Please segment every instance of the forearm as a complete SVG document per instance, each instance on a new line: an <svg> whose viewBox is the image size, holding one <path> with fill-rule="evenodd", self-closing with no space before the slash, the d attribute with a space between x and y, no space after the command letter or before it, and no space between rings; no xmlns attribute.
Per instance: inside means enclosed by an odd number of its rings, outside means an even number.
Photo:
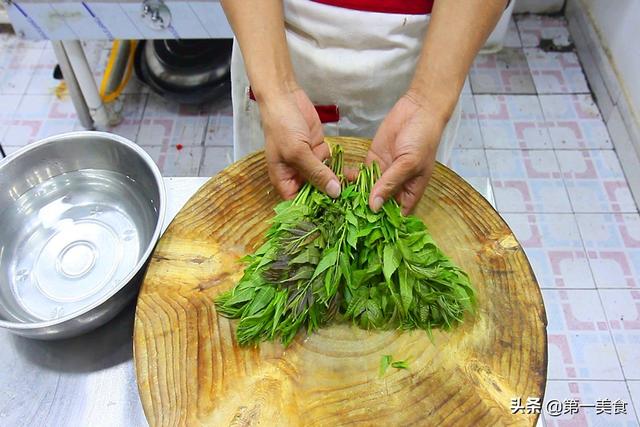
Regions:
<svg viewBox="0 0 640 427"><path fill-rule="evenodd" d="M422 50L410 88L409 94L430 111L436 114L443 123L447 122L454 109L465 79L474 58L495 26L507 4L507 0L439 0L434 2L431 18L424 41Z"/></svg>
<svg viewBox="0 0 640 427"><path fill-rule="evenodd" d="M226 15L232 27L241 49L248 77L257 100L260 101L280 93L289 92L296 88L296 84L285 36L282 0L221 0Z"/></svg>

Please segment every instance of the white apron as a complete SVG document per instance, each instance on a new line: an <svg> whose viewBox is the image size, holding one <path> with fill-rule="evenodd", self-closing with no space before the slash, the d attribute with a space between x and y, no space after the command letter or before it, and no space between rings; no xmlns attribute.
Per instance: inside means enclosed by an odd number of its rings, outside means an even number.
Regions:
<svg viewBox="0 0 640 427"><path fill-rule="evenodd" d="M406 91L412 79L430 15L413 15L366 12L331 6L307 0L284 0L286 37L297 82L315 105L337 105L340 117L338 123L324 123L325 136L355 136L372 138L383 119L397 101ZM239 47L234 40L231 69L234 137L234 156L236 160L264 147L264 139L257 103L249 98L249 84ZM459 102L443 134L436 159L445 165L449 161L460 119Z"/></svg>

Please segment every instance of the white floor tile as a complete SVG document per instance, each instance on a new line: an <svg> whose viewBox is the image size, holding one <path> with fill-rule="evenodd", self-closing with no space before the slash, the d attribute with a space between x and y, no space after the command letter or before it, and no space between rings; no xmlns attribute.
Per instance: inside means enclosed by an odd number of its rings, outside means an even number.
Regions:
<svg viewBox="0 0 640 427"><path fill-rule="evenodd" d="M623 375L599 296L597 290L542 290L548 322L547 330L549 345L549 354L548 379L592 379L601 380L624 379Z"/></svg>
<svg viewBox="0 0 640 427"><path fill-rule="evenodd" d="M625 378L640 381L640 290L619 290L601 289L599 291L605 312L608 320Z"/></svg>
<svg viewBox="0 0 640 427"><path fill-rule="evenodd" d="M474 99L480 128L482 133L484 148L511 149L552 149L552 144L537 96L531 95L475 95Z"/></svg>
<svg viewBox="0 0 640 427"><path fill-rule="evenodd" d="M578 227L573 214L502 214L523 247L541 288L574 288L581 289L596 288Z"/></svg>
<svg viewBox="0 0 640 427"><path fill-rule="evenodd" d="M199 176L206 176L208 177L213 176L232 163L233 159L233 148L228 146L226 147L206 146L204 153L204 160L199 172Z"/></svg>
<svg viewBox="0 0 640 427"><path fill-rule="evenodd" d="M544 401L544 419L547 427L629 427L639 425L626 385L624 381L548 381ZM576 404L588 406L578 406L576 412L571 411L571 407ZM606 407L607 412L599 413L605 409Z"/></svg>

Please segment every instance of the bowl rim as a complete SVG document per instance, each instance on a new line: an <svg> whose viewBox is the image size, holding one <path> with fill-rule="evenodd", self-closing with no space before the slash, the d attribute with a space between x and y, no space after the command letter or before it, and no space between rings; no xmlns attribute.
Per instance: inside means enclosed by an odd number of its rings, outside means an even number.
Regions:
<svg viewBox="0 0 640 427"><path fill-rule="evenodd" d="M21 156L40 147L71 137L101 137L122 145L134 151L146 164L150 169L157 185L159 194L158 201L158 219L153 233L145 251L139 258L137 263L122 281L108 293L92 304L70 314L53 320L32 322L19 322L0 319L0 327L10 330L26 330L46 328L62 324L82 316L103 304L113 297L130 283L133 278L141 271L152 253L160 237L166 213L167 198L164 180L158 167L149 154L136 143L122 136L108 132L83 130L63 133L47 137L34 142L12 153L0 161L0 174L4 165Z"/></svg>

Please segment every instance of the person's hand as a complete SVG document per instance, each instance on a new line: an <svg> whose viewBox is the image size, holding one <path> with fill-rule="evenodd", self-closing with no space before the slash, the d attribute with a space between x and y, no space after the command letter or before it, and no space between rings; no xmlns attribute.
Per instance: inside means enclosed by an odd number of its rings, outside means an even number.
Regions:
<svg viewBox="0 0 640 427"><path fill-rule="evenodd" d="M260 110L265 139L265 149L269 175L270 180L282 197L286 199L293 198L306 180L310 181L314 186L334 198L339 196L341 187L337 177L322 161L330 156L329 146L324 142L323 128L317 113L312 103L302 89L297 89L290 92L273 97L260 103Z"/></svg>
<svg viewBox="0 0 640 427"><path fill-rule="evenodd" d="M404 214L411 212L423 194L434 167L436 152L447 120L433 111L423 102L419 102L417 97L409 92L398 100L380 126L374 138L365 163L378 162L383 173L371 192L369 204L373 211L378 211L387 199L394 196L401 206Z"/></svg>

